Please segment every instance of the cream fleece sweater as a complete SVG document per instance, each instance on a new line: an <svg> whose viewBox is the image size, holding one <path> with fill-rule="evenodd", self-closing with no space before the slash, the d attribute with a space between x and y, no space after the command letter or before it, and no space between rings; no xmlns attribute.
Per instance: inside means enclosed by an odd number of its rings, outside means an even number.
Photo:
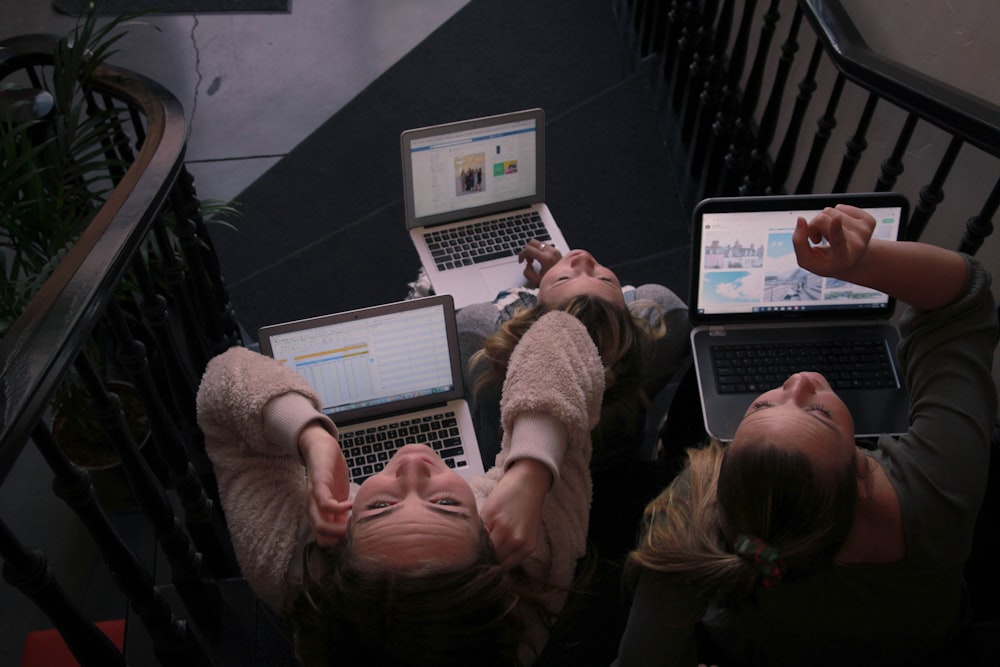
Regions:
<svg viewBox="0 0 1000 667"><path fill-rule="evenodd" d="M198 418L218 482L223 507L242 572L255 593L278 612L284 612L300 590L302 551L312 537L306 510L306 473L297 449L297 435L306 424L319 419L336 436L336 426L318 410L319 400L304 378L274 360L242 348L233 348L210 361L198 393ZM603 368L596 348L582 324L567 313L552 312L539 319L523 337L511 357L500 406L504 435L496 465L471 483L480 509L510 463L526 457L544 463L553 473L553 483L545 502L539 546L523 564L529 573L554 586L567 587L572 581L577 560L584 555L591 497L590 432L599 419L604 383ZM529 628L528 644L540 652L548 636L540 623ZM552 598L551 609L558 612L566 597L562 595Z"/></svg>

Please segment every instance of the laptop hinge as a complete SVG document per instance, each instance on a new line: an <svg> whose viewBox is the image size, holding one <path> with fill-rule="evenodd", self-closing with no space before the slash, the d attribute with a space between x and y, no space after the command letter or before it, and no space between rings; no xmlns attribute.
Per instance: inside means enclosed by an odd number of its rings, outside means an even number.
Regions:
<svg viewBox="0 0 1000 667"><path fill-rule="evenodd" d="M724 326L720 325L712 325L708 327L709 336L722 336L726 335L726 330Z"/></svg>

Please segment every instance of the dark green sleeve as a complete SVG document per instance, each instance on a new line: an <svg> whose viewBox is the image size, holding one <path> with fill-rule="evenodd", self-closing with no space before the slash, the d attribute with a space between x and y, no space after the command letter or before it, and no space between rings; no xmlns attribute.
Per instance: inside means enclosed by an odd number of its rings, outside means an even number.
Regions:
<svg viewBox="0 0 1000 667"><path fill-rule="evenodd" d="M990 289L990 274L974 258L968 258L969 274L966 293L952 305L931 311L907 310L900 322L903 338L899 350L910 399L910 428L896 443L883 439L881 460L900 497L906 526L908 555L940 564L963 559L967 555L976 517L985 492L990 436L996 422L997 397L992 375L993 352L997 342L997 310Z"/></svg>

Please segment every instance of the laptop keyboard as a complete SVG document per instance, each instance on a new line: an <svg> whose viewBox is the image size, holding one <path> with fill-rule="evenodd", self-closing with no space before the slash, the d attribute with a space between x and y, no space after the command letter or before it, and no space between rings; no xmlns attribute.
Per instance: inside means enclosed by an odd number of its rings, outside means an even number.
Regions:
<svg viewBox="0 0 1000 667"><path fill-rule="evenodd" d="M720 393L761 393L779 386L792 374L805 370L818 372L825 376L835 390L870 388L894 388L898 386L886 342L880 339L846 341L832 340L809 342L725 345L714 344L710 349L716 381Z"/></svg>
<svg viewBox="0 0 1000 667"><path fill-rule="evenodd" d="M494 218L451 229L426 232L424 236L439 272L512 256L518 254L532 238L542 241L551 240L538 213L527 212L505 217Z"/></svg>
<svg viewBox="0 0 1000 667"><path fill-rule="evenodd" d="M425 444L433 448L450 468L461 468L467 465L454 411L446 410L437 413L351 431L348 426L340 429L338 441L347 463L351 480L359 484L369 477L381 471L397 450L407 444Z"/></svg>

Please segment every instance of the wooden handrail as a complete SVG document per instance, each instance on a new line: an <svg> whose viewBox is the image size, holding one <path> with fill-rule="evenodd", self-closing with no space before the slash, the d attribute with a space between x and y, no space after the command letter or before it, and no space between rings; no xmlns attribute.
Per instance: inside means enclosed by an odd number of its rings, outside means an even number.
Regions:
<svg viewBox="0 0 1000 667"><path fill-rule="evenodd" d="M102 65L96 72L97 89L127 103L144 117L146 135L134 161L92 221L0 343L0 483L4 480L41 417L60 381L68 371L155 218L166 201L183 165L186 126L181 105L174 95L155 81L123 68ZM32 60L40 65L54 50L58 38L30 34L0 43L0 77Z"/></svg>

